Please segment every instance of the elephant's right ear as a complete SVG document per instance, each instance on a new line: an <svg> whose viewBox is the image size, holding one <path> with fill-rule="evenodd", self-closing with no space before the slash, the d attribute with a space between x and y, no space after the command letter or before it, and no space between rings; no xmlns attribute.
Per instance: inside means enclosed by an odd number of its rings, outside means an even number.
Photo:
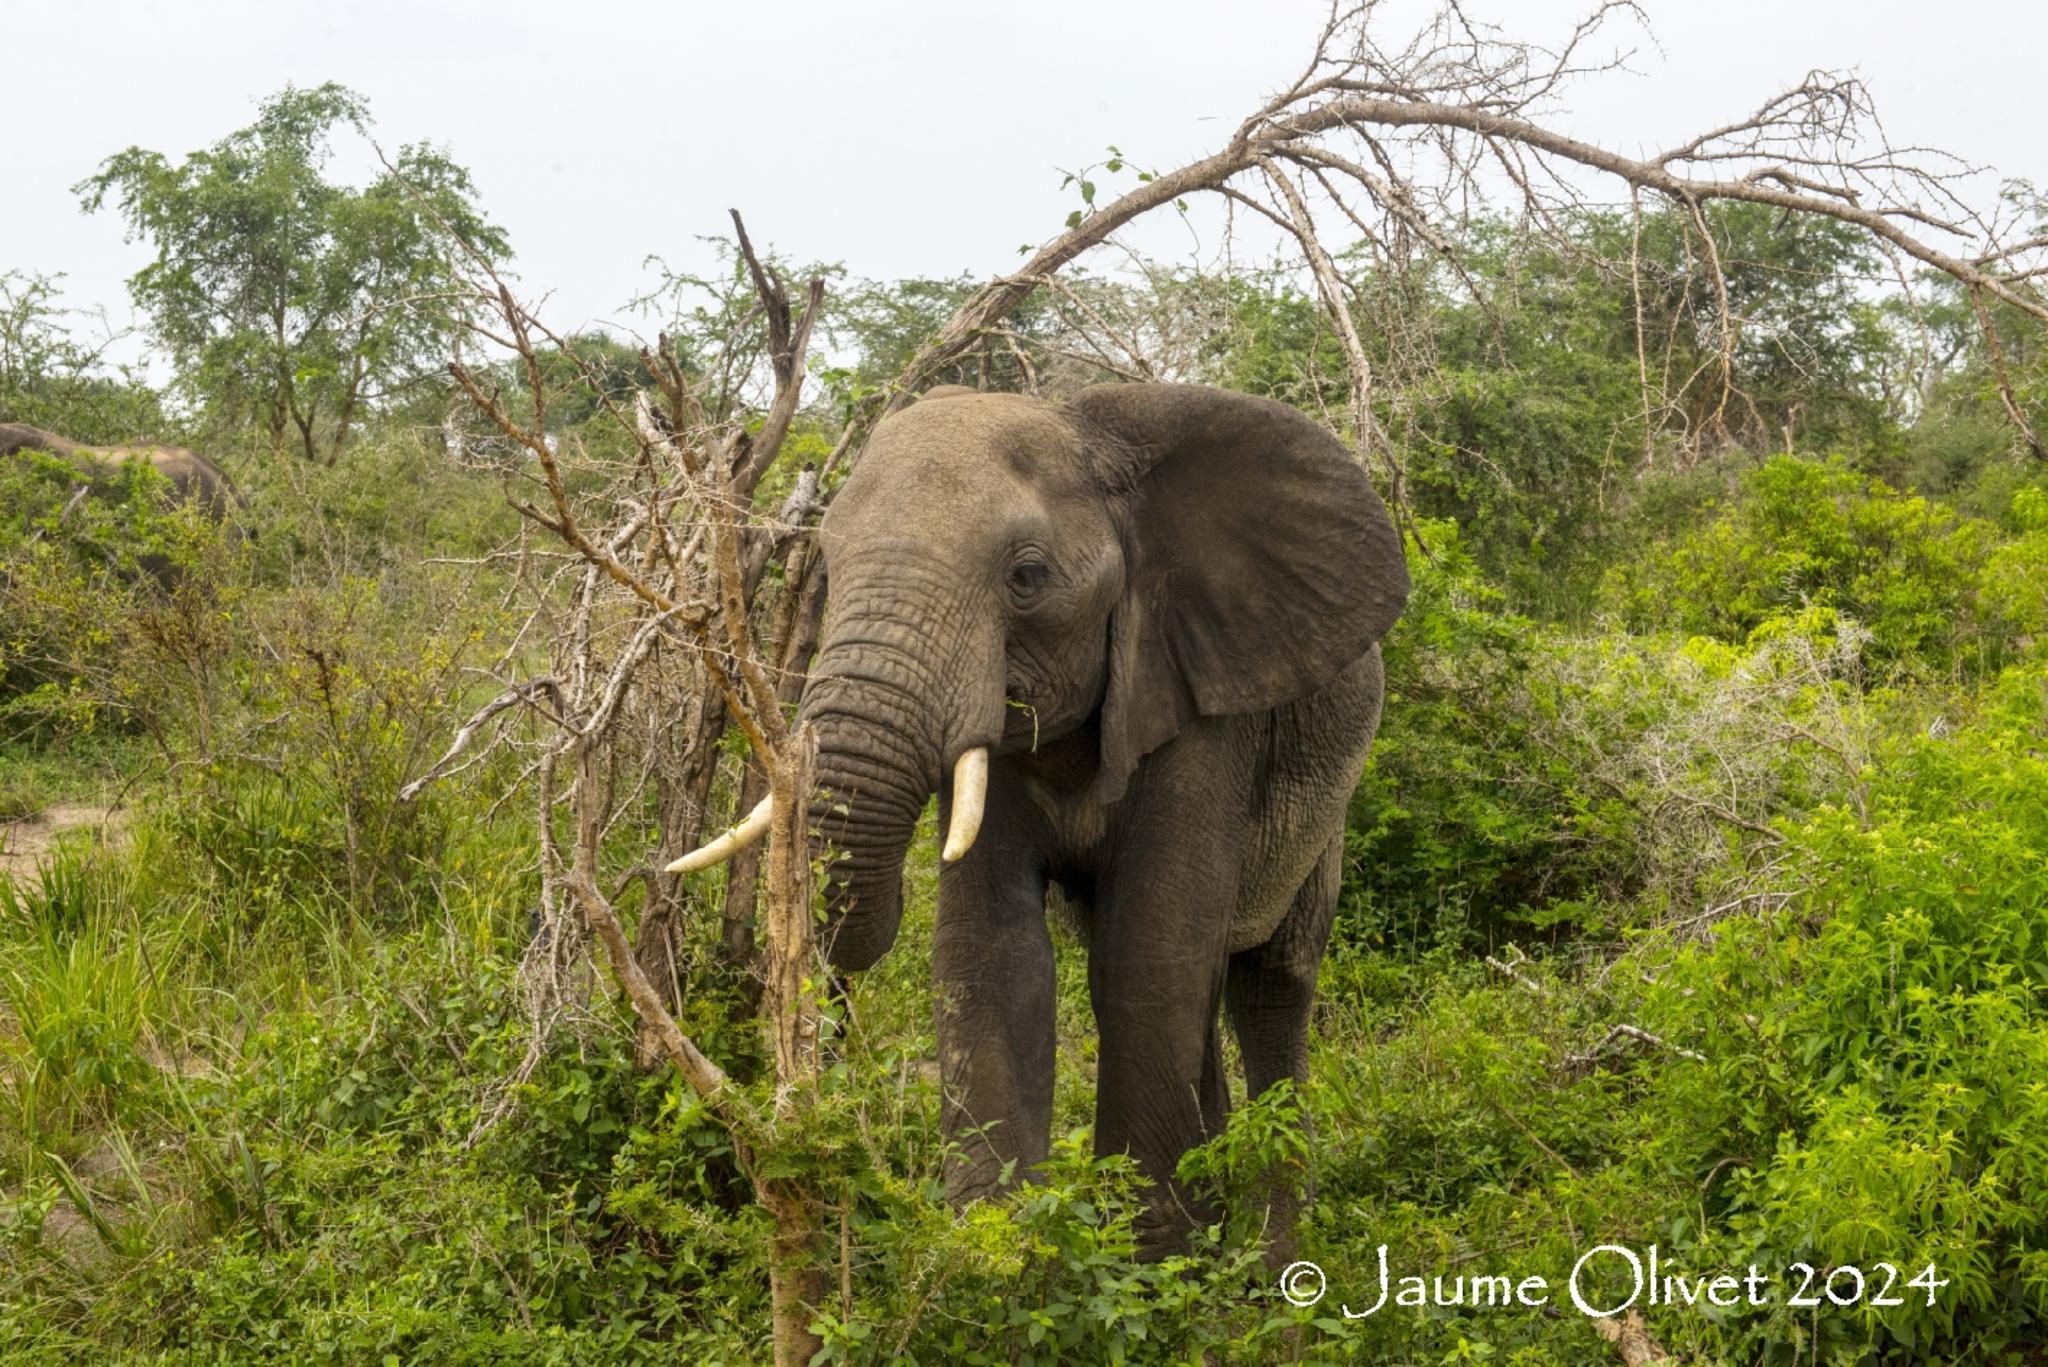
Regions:
<svg viewBox="0 0 2048 1367"><path fill-rule="evenodd" d="M1262 711L1305 696L1329 681L1383 637L1405 605L1409 584L1400 538L1372 482L1333 436L1296 410L1274 401L1198 386L1130 383L1085 389L1069 405L1104 487L1121 510L1127 585L1111 626L1097 799L1109 802L1120 796L1139 761L1195 717Z"/></svg>

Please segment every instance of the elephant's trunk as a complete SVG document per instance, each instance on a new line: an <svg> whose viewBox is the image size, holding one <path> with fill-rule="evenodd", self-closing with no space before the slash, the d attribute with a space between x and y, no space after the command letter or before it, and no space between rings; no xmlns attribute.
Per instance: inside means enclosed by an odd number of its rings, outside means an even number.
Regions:
<svg viewBox="0 0 2048 1367"><path fill-rule="evenodd" d="M914 827L941 774L941 751L931 703L909 687L914 674L905 661L901 673L878 661L870 646L857 661L832 650L830 643L817 661L802 710L818 734L817 784L809 813L810 823L831 853L824 879L829 924L823 938L833 966L850 972L871 966L893 943L902 912L902 867Z"/></svg>
<svg viewBox="0 0 2048 1367"><path fill-rule="evenodd" d="M984 810L990 748L1001 739L1005 712L998 644L960 626L961 618L933 607L946 601L936 593L911 603L893 599L886 611L856 612L836 622L812 667L800 714L817 736L815 785L805 818L829 857L823 878L828 921L822 940L833 967L849 971L870 967L893 943L902 913L902 863L925 803L940 782L945 758L954 760L950 822L942 858L955 863L973 848ZM765 801L738 824L667 866L670 872L687 873L712 866L767 833L772 805Z"/></svg>

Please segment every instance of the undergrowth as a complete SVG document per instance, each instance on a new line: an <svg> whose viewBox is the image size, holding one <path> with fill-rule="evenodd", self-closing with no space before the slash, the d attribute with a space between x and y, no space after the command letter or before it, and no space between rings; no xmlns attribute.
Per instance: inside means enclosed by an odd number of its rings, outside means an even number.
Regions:
<svg viewBox="0 0 2048 1367"><path fill-rule="evenodd" d="M1611 567L1595 618L1571 625L1522 616L1445 522L1430 524L1412 607L1388 643L1390 707L1353 810L1340 926L1323 972L1309 1086L1250 1104L1182 1172L1221 1195L1224 1215L1175 1260L1133 1262L1140 1183L1125 1161L1091 1157L1093 1046L1081 946L1061 934L1057 1153L1036 1180L962 1213L944 1204L928 975L934 856L920 837L898 949L849 989L823 1133L798 1146L829 1197L833 1299L817 1316L827 1362L1588 1362L1612 1352L1570 1305L1372 1305L1383 1244L1394 1276L1543 1275L1555 1290L1595 1244L1650 1249L1686 1276L1765 1268L1777 1298L1743 1307L1643 1306L1651 1332L1687 1362L2036 1361L2048 1283L2048 510L2038 484L2010 485L1993 507L1904 495L1830 461L1764 464L1721 505ZM119 828L74 831L0 895L0 1352L17 1361L759 1362L767 1351L765 1231L723 1131L672 1074L636 1067L630 1019L601 975L537 1049L517 977L536 894L517 772L485 772L410 803L397 790L441 751L492 617L475 584L383 556L401 510L357 497L322 531L319 490L273 489L283 530L238 553L226 636L195 654L43 653L9 698L29 734L0 757L0 819L127 783ZM1328 1280L1317 1305L1288 1305L1262 1260L1253 1194L1276 1166L1314 1184L1299 1250ZM1788 1306L1793 1265L1871 1270L1938 1268L1937 1304ZM126 713L121 678L165 681L178 661L208 663L198 695L153 699L168 745ZM737 1069L757 1042L705 1019L692 1028ZM691 923L706 962L718 930L710 907Z"/></svg>

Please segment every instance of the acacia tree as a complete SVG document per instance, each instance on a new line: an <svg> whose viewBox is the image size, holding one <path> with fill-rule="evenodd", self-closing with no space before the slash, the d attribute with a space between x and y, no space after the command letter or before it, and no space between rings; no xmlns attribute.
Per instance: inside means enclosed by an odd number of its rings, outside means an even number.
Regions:
<svg viewBox="0 0 2048 1367"><path fill-rule="evenodd" d="M313 89L288 88L263 102L255 122L179 162L137 146L116 154L75 188L88 212L114 202L130 233L154 246L156 257L128 282L133 297L176 367L178 383L216 422L256 424L274 452L294 443L307 459L333 462L368 410L440 368L461 326L449 230L500 260L508 253L505 237L480 213L469 172L429 144L405 146L379 176L360 189L333 182L326 174L338 128L364 128L369 113L361 96L330 82Z"/></svg>

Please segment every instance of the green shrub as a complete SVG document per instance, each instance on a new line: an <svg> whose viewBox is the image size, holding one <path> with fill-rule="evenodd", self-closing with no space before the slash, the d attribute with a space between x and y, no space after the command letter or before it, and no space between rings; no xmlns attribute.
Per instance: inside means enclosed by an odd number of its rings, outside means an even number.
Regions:
<svg viewBox="0 0 2048 1367"><path fill-rule="evenodd" d="M1204 1231L1192 1252L1151 1263L1133 1262L1144 1184L1128 1157L1094 1158L1087 1130L1057 1139L1041 1180L953 1217L932 1188L881 1182L855 1221L865 1264L856 1311L821 1314L826 1362L890 1361L1043 1364L1083 1361L1108 1363L1217 1360L1256 1361L1278 1348L1287 1319L1271 1310L1256 1247L1219 1243L1220 1231Z"/></svg>
<svg viewBox="0 0 2048 1367"><path fill-rule="evenodd" d="M1857 786L1867 726L1862 703L1868 631L1824 608L1768 615L1739 643L1545 627L1505 611L1502 595L1479 574L1448 525L1427 524L1434 560L1415 559L1410 606L1385 643L1389 704L1351 809L1337 943L1353 947L1489 946L1508 936L1606 933L1652 922L1712 891L1742 840L1768 835L1771 817L1842 798Z"/></svg>
<svg viewBox="0 0 2048 1367"><path fill-rule="evenodd" d="M1986 690L1976 719L1945 734L1910 736L1882 755L1867 822L1842 808L1821 812L1793 829L1781 911L1723 921L1711 942L1673 956L1649 998L1651 1028L1696 1043L1711 1063L1670 1069L1658 1101L1710 1188L1705 1217L1679 1220L1670 1237L1701 1260L1921 1265L1933 1261L1950 1281L1934 1314L1918 1301L1891 1313L1868 1308L1821 1319L1819 1351L1940 1352L1964 1343L1981 1352L2038 1340L2048 1296L2048 1036L2048 805L2039 800L2048 776L2039 745L2048 732L2048 674L2032 668L2008 670ZM1729 1344L1753 1348L1794 1334L1792 1319L1781 1314L1740 1325Z"/></svg>
<svg viewBox="0 0 2048 1367"><path fill-rule="evenodd" d="M1738 496L1703 525L1681 533L1646 556L1611 569L1604 591L1605 600L1634 628L1665 627L1740 642L1771 616L1809 603L1836 609L1870 628L1873 664L1973 673L1996 667L2012 648L2012 631L1981 602L1980 579L2000 538L1992 525L1922 496L1901 494L1837 461L1825 463L1780 456L1768 461L1745 480Z"/></svg>

